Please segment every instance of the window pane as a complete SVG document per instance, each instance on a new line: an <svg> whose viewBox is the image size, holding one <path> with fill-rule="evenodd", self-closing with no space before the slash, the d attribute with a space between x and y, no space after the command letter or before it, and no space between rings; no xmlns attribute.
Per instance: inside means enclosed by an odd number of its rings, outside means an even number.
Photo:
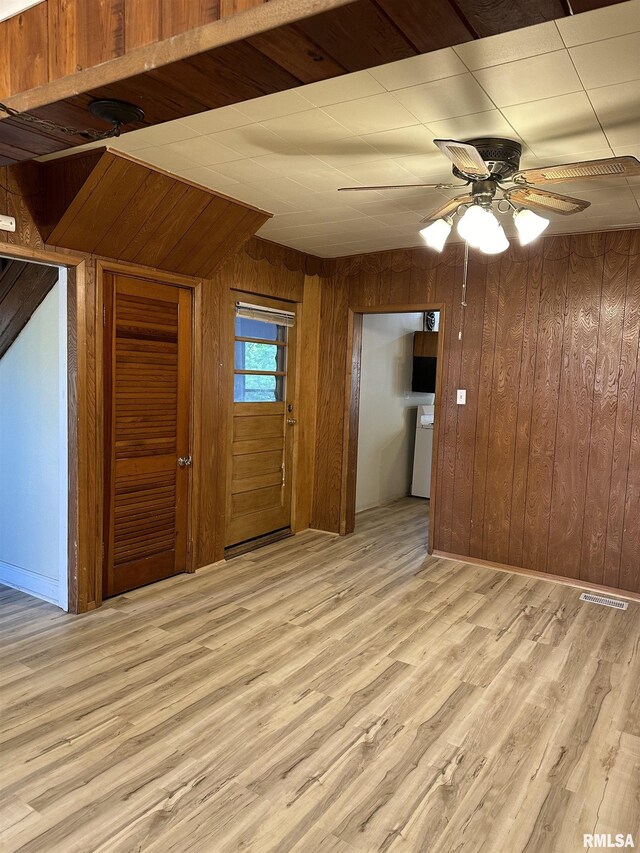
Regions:
<svg viewBox="0 0 640 853"><path fill-rule="evenodd" d="M274 344L266 344L250 342L236 341L235 346L235 369L266 371L280 371L284 369L285 348Z"/></svg>
<svg viewBox="0 0 640 853"><path fill-rule="evenodd" d="M241 317L235 317L235 336L242 337L258 338L264 340L278 340L282 341L286 340L286 327L278 325L274 323L264 322L258 320Z"/></svg>
<svg viewBox="0 0 640 853"><path fill-rule="evenodd" d="M234 402L275 402L284 400L284 377L249 374L236 374L234 380Z"/></svg>

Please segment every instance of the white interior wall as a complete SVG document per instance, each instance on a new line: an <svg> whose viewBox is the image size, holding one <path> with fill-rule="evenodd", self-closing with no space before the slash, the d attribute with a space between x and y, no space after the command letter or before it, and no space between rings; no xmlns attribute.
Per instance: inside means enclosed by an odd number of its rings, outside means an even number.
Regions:
<svg viewBox="0 0 640 853"><path fill-rule="evenodd" d="M417 405L433 403L434 395L413 393L411 387L413 347L413 332L423 329L423 315L419 313L373 314L364 315L362 337L362 371L361 376L356 497L356 512L381 505L410 493Z"/></svg>
<svg viewBox="0 0 640 853"><path fill-rule="evenodd" d="M0 582L23 590L67 609L67 512L68 490L67 457L67 326L66 270L61 269L59 279L0 362Z"/></svg>

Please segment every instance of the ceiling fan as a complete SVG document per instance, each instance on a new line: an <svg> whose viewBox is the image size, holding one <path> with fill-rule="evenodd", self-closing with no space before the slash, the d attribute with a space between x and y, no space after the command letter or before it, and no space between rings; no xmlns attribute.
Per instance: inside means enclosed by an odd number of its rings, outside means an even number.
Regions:
<svg viewBox="0 0 640 853"><path fill-rule="evenodd" d="M567 215L578 213L589 207L590 202L546 189L540 185L615 177L628 177L640 175L640 161L632 155L520 170L521 145L515 141L499 138L478 138L463 142L438 138L433 142L453 164L452 173L463 182L457 184L431 183L362 187L343 187L338 191L360 191L417 188L449 189L468 188L467 192L455 197L424 218L422 223L429 223L420 233L431 248L441 251L451 231L454 214L462 212L457 228L459 234L469 244L488 254L504 251L509 244L503 229L493 211L494 202L499 213L512 215L522 245L526 245L542 233L550 222L529 208Z"/></svg>

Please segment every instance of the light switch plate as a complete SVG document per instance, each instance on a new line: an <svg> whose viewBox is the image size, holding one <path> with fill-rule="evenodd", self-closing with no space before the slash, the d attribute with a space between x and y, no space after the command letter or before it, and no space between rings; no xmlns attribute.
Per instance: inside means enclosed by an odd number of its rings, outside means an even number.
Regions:
<svg viewBox="0 0 640 853"><path fill-rule="evenodd" d="M466 390L464 389L458 389L457 392L457 404L460 405L465 405L466 403Z"/></svg>
<svg viewBox="0 0 640 853"><path fill-rule="evenodd" d="M0 230L15 232L16 228L16 223L15 218L10 216L4 215L0 215Z"/></svg>

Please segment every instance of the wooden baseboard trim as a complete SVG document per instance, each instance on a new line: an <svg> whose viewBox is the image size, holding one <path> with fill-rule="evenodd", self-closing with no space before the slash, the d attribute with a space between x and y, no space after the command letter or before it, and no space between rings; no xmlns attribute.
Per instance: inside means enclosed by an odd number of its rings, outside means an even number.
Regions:
<svg viewBox="0 0 640 853"><path fill-rule="evenodd" d="M604 593L625 599L640 602L640 593L613 588L609 586L597 584L567 577L509 565L434 549L431 555L493 569L504 572L522 575L545 581L567 585L582 589Z"/></svg>

